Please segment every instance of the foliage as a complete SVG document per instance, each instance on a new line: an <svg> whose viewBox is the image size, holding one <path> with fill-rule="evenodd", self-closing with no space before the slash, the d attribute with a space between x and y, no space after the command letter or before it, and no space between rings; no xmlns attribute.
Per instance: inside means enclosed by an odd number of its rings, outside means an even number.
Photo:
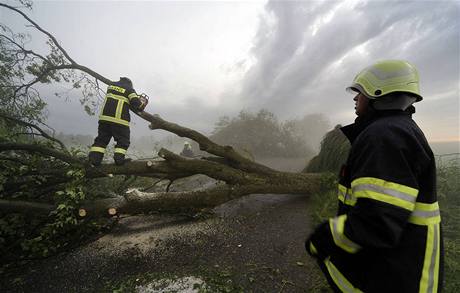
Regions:
<svg viewBox="0 0 460 293"><path fill-rule="evenodd" d="M0 174L0 178L3 178L1 187L2 191L1 197L5 199L32 200L38 203L49 203L54 205L55 209L46 217L29 216L25 214L6 214L0 215L0 240L0 249L3 258L13 259L17 253L23 257L32 257L47 256L62 246L57 239L79 225L81 221L78 221L75 210L84 198L84 194L82 186L83 172L80 168L70 168L61 162L54 159L27 154L15 154L9 156L10 161L6 161ZM45 170L51 168L64 170L61 180L41 174L39 170Z"/></svg>
<svg viewBox="0 0 460 293"><path fill-rule="evenodd" d="M309 207L309 213L312 219L312 225L313 229L328 218L335 216L337 209L337 194L336 187L338 182L337 180L337 176L332 173L325 173L321 176L324 183L320 192L312 195ZM315 269L310 272L310 278L311 282L309 285L309 291L314 292L330 292L329 286L319 267L315 267Z"/></svg>
<svg viewBox="0 0 460 293"><path fill-rule="evenodd" d="M40 97L38 93L34 91L30 91L27 95L23 94L15 93L15 89L14 85L19 84L24 80L26 68L25 62L14 47L11 42L4 38L0 37L0 95L2 98L2 103L0 103L0 114L6 114L16 118L20 117L25 121L43 121L44 117L43 111L46 104ZM0 36L6 33L10 33L12 38L17 39L17 42L28 42L28 35L20 34L14 34L5 26L0 23ZM0 122L0 131L3 135L7 125Z"/></svg>
<svg viewBox="0 0 460 293"><path fill-rule="evenodd" d="M319 224L329 218L335 216L337 209L337 187L338 181L335 174L331 173L325 173L321 175L324 183L321 188L321 192L312 195L311 199L312 207L311 214L313 218L314 226Z"/></svg>
<svg viewBox="0 0 460 293"><path fill-rule="evenodd" d="M77 217L77 209L82 200L84 200L85 196L83 191L81 182L83 178L83 172L80 170L69 170L66 175L71 178L71 181L67 183L63 189L55 192L55 202L56 208L51 212L49 216L52 220L40 228L39 235L33 238L24 240L21 244L22 249L30 255L35 256L48 256L52 252L56 251L61 245L57 239L59 236L63 235L72 230L79 224L79 220Z"/></svg>
<svg viewBox="0 0 460 293"><path fill-rule="evenodd" d="M459 292L460 288L460 280L458 276L460 272L460 217L458 212L460 209L460 203L459 199L460 191L460 160L453 160L437 167L438 196L441 212L445 254L444 258L445 262L444 292Z"/></svg>
<svg viewBox="0 0 460 293"><path fill-rule="evenodd" d="M293 121L283 123L278 121L277 117L272 113L266 110L261 110L257 113L253 113L246 111L241 111L237 117L231 118L225 116L220 118L216 124L213 133L210 138L217 143L232 145L238 149L252 154L256 157L305 157L313 152L306 143L303 136L299 135L296 131Z"/></svg>
<svg viewBox="0 0 460 293"><path fill-rule="evenodd" d="M311 160L306 168L305 168L304 172L312 172L316 173L323 172L330 172L337 173L340 169L341 165L345 163L350 147L350 143L340 130L341 125L337 125L336 127L325 135L321 143L320 153Z"/></svg>
<svg viewBox="0 0 460 293"><path fill-rule="evenodd" d="M143 186L152 186L153 178L139 179L133 176L120 176L113 178L102 178L94 180L89 180L84 177L84 171L81 166L72 166L64 162L44 156L13 151L4 163L4 168L0 172L0 198L7 199L24 200L30 202L51 204L55 208L48 215L44 216L21 214L0 214L0 253L4 262L11 262L20 259L45 257L77 244L81 241L111 224L111 219L83 219L78 216L78 209L83 201L109 197L124 192L130 185ZM77 149L70 151L74 157L86 155ZM46 172L46 170L55 170L56 172Z"/></svg>

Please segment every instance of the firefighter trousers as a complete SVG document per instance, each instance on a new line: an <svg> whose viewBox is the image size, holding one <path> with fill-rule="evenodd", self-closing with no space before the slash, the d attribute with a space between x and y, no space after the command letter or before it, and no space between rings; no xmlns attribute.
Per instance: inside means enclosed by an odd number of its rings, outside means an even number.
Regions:
<svg viewBox="0 0 460 293"><path fill-rule="evenodd" d="M116 143L114 151L114 159L115 163L119 165L124 163L125 159L125 155L130 144L130 128L127 126L110 122L99 121L98 130L98 134L90 150L89 157L90 163L96 166L101 164L106 148L112 137L113 137Z"/></svg>

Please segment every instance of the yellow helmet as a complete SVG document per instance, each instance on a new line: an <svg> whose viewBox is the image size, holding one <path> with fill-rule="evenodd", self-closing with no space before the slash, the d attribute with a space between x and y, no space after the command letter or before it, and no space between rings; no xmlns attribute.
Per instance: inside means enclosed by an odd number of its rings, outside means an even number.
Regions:
<svg viewBox="0 0 460 293"><path fill-rule="evenodd" d="M419 76L415 67L407 61L399 60L385 60L372 65L362 70L354 79L352 84L346 89L358 92L360 92L371 99L376 99L387 94L397 92L402 92L409 93L415 96L417 102L422 100L424 98L420 95L419 86Z"/></svg>

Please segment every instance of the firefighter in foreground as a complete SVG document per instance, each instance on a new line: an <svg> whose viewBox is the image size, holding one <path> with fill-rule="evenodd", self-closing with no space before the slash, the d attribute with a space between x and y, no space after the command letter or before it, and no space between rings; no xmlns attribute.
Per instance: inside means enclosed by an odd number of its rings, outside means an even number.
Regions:
<svg viewBox="0 0 460 293"><path fill-rule="evenodd" d="M441 220L436 191L436 172L434 156L424 135L410 116L416 111L412 104L422 100L419 90L419 76L414 66L407 62L398 60L390 60L377 63L361 71L348 89L355 93L356 112L357 116L355 123L341 129L352 145L346 164L341 169L338 188L338 215L319 225L306 242L307 252L316 258L330 285L337 292L440 292L442 286L443 264L443 245L440 224Z"/></svg>
<svg viewBox="0 0 460 293"><path fill-rule="evenodd" d="M114 153L114 160L117 165L123 165L128 159L124 158L130 143L130 130L129 126L130 118L130 109L136 112L143 111L148 103L146 96L138 96L133 88L131 80L125 77L121 77L119 81L108 86L103 107L99 117L98 134L90 150L89 156L89 160L92 165L97 166L101 164L106 148L112 137L116 142Z"/></svg>

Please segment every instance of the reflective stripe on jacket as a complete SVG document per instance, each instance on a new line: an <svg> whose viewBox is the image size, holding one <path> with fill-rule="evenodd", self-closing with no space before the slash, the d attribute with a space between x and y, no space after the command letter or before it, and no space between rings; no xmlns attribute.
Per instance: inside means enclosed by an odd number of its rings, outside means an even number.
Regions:
<svg viewBox="0 0 460 293"><path fill-rule="evenodd" d="M324 265L329 281L343 292L439 292L442 286L443 258L443 246L440 224L441 220L436 192L436 168L433 154L422 132L411 118L409 114L401 111L385 111L364 126L353 124L341 129L353 144L346 164L341 171L338 189L339 210L337 216L319 226L311 238L310 247L314 247L317 255L322 255L321 261Z"/></svg>
<svg viewBox="0 0 460 293"><path fill-rule="evenodd" d="M139 98L134 89L127 87L123 84L119 82L109 85L107 91L104 102L104 105L99 117L99 120L116 123L122 125L129 126L130 116L129 109L137 110L140 104Z"/></svg>

